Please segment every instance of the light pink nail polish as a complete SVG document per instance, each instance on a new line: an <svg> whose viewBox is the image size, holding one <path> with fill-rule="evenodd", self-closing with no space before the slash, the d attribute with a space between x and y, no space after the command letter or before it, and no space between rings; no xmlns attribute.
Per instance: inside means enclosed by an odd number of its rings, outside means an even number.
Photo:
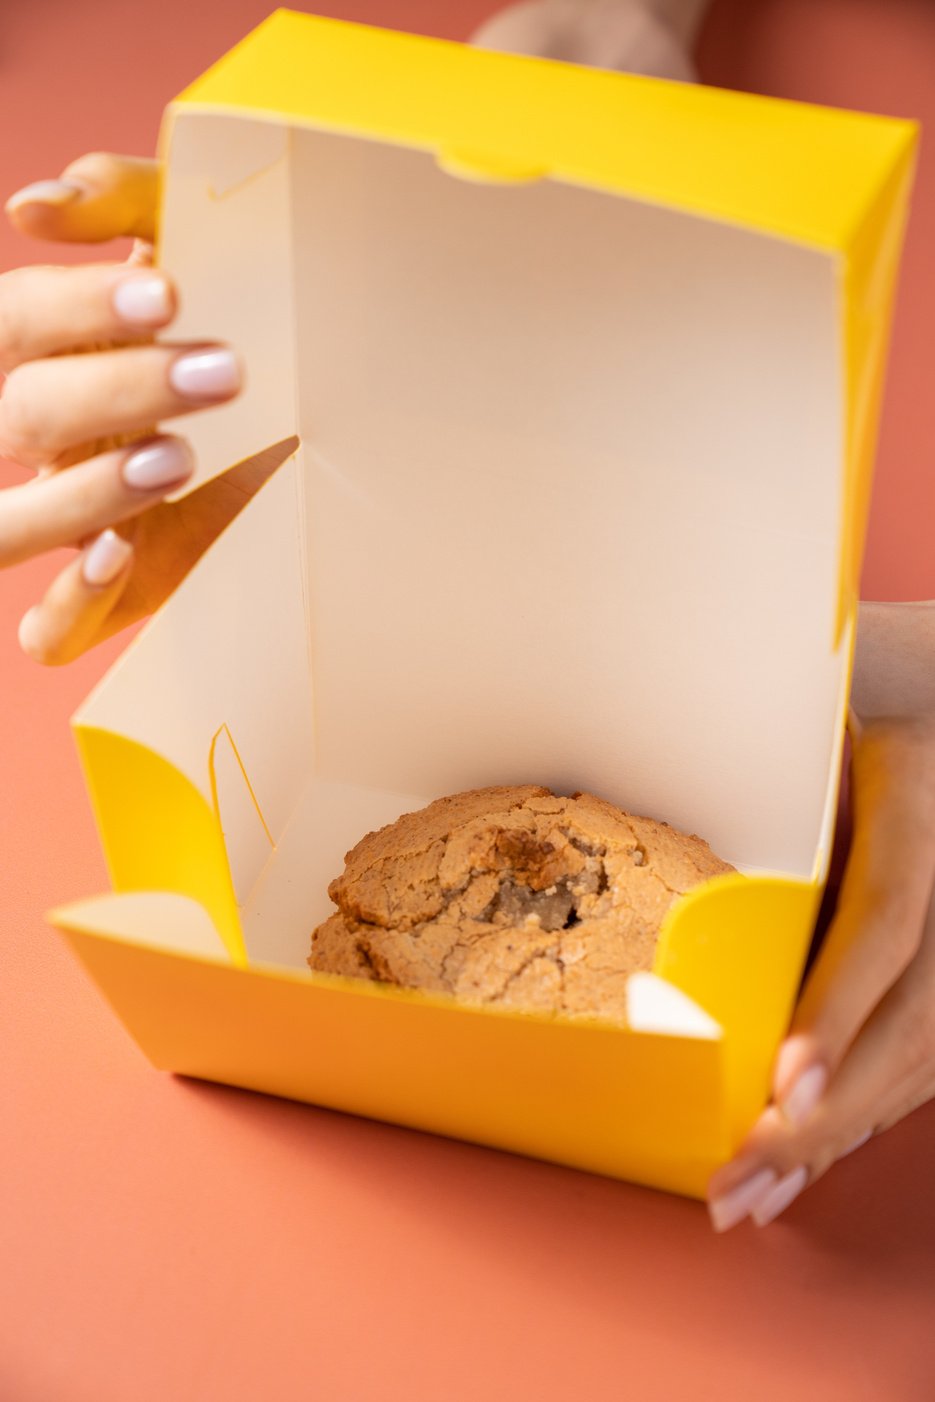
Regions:
<svg viewBox="0 0 935 1402"><path fill-rule="evenodd" d="M778 1176L774 1170L765 1167L729 1191L711 1200L708 1205L710 1217L715 1231L720 1232L726 1231L745 1218L760 1201L776 1184Z"/></svg>
<svg viewBox="0 0 935 1402"><path fill-rule="evenodd" d="M5 206L6 211L12 211L26 204L35 203L60 206L70 203L84 193L82 186L61 180L45 180L33 183L17 191L7 199Z"/></svg>
<svg viewBox="0 0 935 1402"><path fill-rule="evenodd" d="M127 485L137 490L152 491L185 481L191 474L194 468L194 459L190 447L184 439L168 438L138 448L125 459L121 471L122 478Z"/></svg>
<svg viewBox="0 0 935 1402"><path fill-rule="evenodd" d="M240 371L233 353L220 347L190 352L179 357L172 363L169 373L170 382L176 392L188 399L208 401L220 400L230 397L239 390L241 383Z"/></svg>
<svg viewBox="0 0 935 1402"><path fill-rule="evenodd" d="M818 1063L803 1071L781 1103L780 1108L787 1120L793 1125L799 1125L809 1118L819 1103L828 1083L828 1073L825 1067Z"/></svg>
<svg viewBox="0 0 935 1402"><path fill-rule="evenodd" d="M92 586L104 586L114 581L123 569L132 554L132 546L112 529L108 529L96 537L85 549L82 564L82 574L86 583Z"/></svg>
<svg viewBox="0 0 935 1402"><path fill-rule="evenodd" d="M112 296L112 302L116 313L121 320L132 325L151 326L163 324L171 319L172 305L167 282L161 275L150 273L125 278L115 285Z"/></svg>
<svg viewBox="0 0 935 1402"><path fill-rule="evenodd" d="M775 1185L757 1204L752 1211L752 1217L757 1226L765 1226L783 1212L802 1191L808 1183L808 1169L804 1166L799 1166L781 1178Z"/></svg>

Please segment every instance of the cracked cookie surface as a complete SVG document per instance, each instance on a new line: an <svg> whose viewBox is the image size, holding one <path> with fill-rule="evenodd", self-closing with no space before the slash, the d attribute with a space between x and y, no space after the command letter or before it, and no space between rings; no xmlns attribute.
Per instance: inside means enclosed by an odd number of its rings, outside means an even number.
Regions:
<svg viewBox="0 0 935 1402"><path fill-rule="evenodd" d="M651 819L633 816L590 794L557 797L544 787L520 786L474 790L444 798L367 836L347 854L345 872L328 886L338 911L313 932L310 969L450 994L465 1001L533 1011L597 1016L625 1022L625 984L631 972L650 969L661 922L672 903L695 884L735 869L715 856L703 840Z"/></svg>

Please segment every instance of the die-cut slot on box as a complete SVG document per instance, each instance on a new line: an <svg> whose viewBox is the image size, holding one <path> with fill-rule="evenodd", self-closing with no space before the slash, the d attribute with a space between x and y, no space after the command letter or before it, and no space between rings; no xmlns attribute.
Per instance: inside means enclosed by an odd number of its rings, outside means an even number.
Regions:
<svg viewBox="0 0 935 1402"><path fill-rule="evenodd" d="M282 464L117 661L73 721L114 890L53 913L92 978L156 1067L325 1105L699 1196L766 1103L771 1062L792 1010L828 865L846 712L861 552L888 324L916 144L914 124L501 54L278 10L168 107L160 137L164 175L157 256L182 289L173 339L226 339L243 353L247 389L235 403L184 420L200 461L195 486L258 451L289 439ZM310 930L331 911L326 888L361 835L436 797L473 786L530 782L590 792L700 834L740 872L698 887L669 912L653 971L630 980L628 1027L487 1009L307 971Z"/></svg>

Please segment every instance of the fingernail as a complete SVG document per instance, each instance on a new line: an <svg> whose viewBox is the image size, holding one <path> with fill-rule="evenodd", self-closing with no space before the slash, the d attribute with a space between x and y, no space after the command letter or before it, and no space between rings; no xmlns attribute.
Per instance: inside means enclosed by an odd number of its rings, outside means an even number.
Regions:
<svg viewBox="0 0 935 1402"><path fill-rule="evenodd" d="M241 383L240 371L233 353L226 349L217 348L190 352L176 359L170 367L169 377L172 387L181 395L187 398L206 400L224 399L236 393Z"/></svg>
<svg viewBox="0 0 935 1402"><path fill-rule="evenodd" d="M190 476L194 468L194 457L188 444L183 439L169 438L139 448L126 458L121 469L122 478L127 485L135 489L149 491L182 482Z"/></svg>
<svg viewBox="0 0 935 1402"><path fill-rule="evenodd" d="M15 210L28 203L38 203L56 206L62 206L74 200L85 192L80 186L61 180L46 180L33 183L22 188L9 197L5 205L6 211Z"/></svg>
<svg viewBox="0 0 935 1402"><path fill-rule="evenodd" d="M86 583L93 586L107 585L115 580L127 563L132 553L132 545L109 528L99 535L85 550L82 565L82 574Z"/></svg>
<svg viewBox="0 0 935 1402"><path fill-rule="evenodd" d="M164 277L157 274L125 278L115 286L112 296L112 303L119 318L128 323L145 326L159 325L171 319L172 306L168 285Z"/></svg>
<svg viewBox="0 0 935 1402"><path fill-rule="evenodd" d="M778 1180L773 1189L760 1200L752 1211L752 1217L757 1226L765 1226L784 1211L801 1192L808 1182L808 1169L804 1166L799 1166Z"/></svg>
<svg viewBox="0 0 935 1402"><path fill-rule="evenodd" d="M867 1142L872 1136L872 1130L868 1130L856 1139L846 1148L841 1153L837 1158L842 1159L855 1151Z"/></svg>
<svg viewBox="0 0 935 1402"><path fill-rule="evenodd" d="M771 1169L762 1169L727 1192L707 1203L714 1231L721 1232L728 1230L745 1218L777 1182L777 1173Z"/></svg>
<svg viewBox="0 0 935 1402"><path fill-rule="evenodd" d="M826 1088L828 1080L828 1073L825 1067L816 1064L808 1068L798 1077L789 1093L780 1104L780 1109L787 1120L793 1125L799 1125L808 1119L818 1104Z"/></svg>

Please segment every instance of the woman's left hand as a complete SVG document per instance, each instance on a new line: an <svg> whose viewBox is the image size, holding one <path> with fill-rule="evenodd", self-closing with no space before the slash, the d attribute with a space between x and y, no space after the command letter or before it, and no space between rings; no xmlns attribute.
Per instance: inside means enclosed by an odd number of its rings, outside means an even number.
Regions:
<svg viewBox="0 0 935 1402"><path fill-rule="evenodd" d="M836 1161L935 1095L935 716L923 714L872 718L854 728L851 770L854 834L834 918L808 978L774 1067L772 1100L733 1160L713 1175L707 1194L714 1228L723 1232L749 1215L761 1226L772 1220Z"/></svg>

